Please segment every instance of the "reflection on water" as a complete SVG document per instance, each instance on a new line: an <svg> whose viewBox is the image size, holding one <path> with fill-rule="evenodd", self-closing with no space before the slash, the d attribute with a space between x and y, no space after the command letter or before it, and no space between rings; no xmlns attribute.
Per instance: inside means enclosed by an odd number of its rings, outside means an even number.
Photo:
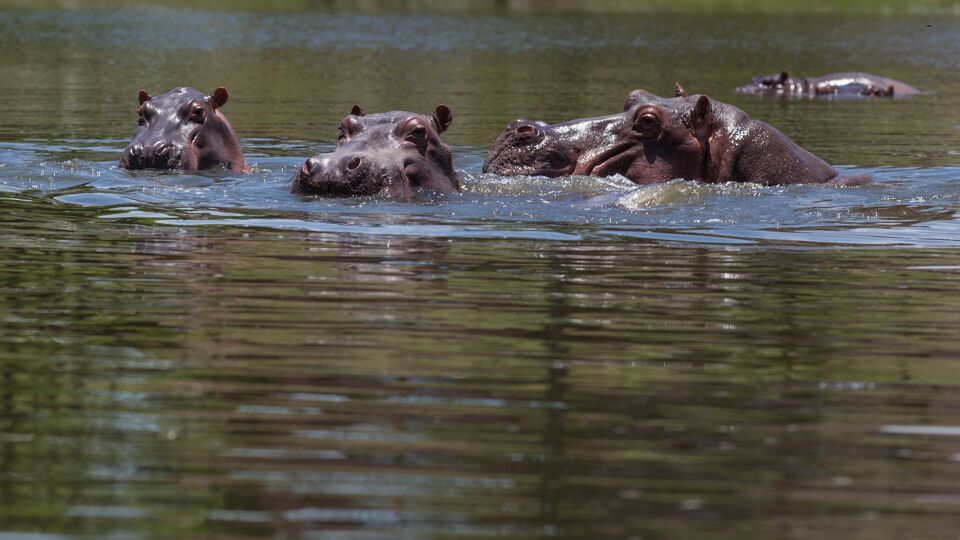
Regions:
<svg viewBox="0 0 960 540"><path fill-rule="evenodd" d="M0 537L21 540L75 538L951 538L960 527L958 340L960 336L960 191L956 20L938 21L932 29L914 18L645 18L213 13L149 7L141 10L0 10L0 260ZM872 174L878 183L861 188L704 186L684 181L639 188L621 179L519 179L480 175L485 146L506 122L521 115L551 120L614 111L633 85L665 90L675 80L741 105L847 170ZM333 124L357 100L369 110L397 107L419 110L447 101L459 114L449 134L465 193L405 203L367 199L315 200L287 194L290 178L306 155L331 148ZM133 100L140 86L161 90L182 83L231 86L230 114L255 169L250 175L127 173L114 166L133 123ZM913 83L935 94L893 102L752 100L727 94L741 79L785 67L804 74L863 68Z"/></svg>
<svg viewBox="0 0 960 540"><path fill-rule="evenodd" d="M629 534L706 534L717 531L814 536L854 527L863 538L923 527L938 535L958 524L955 367L960 259L951 251L840 251L662 246L657 244L354 237L140 226L90 221L85 213L51 207L59 230L14 227L3 247L2 291L4 360L0 383L3 524L7 530L96 531L318 536L340 530L347 537L624 537Z"/></svg>

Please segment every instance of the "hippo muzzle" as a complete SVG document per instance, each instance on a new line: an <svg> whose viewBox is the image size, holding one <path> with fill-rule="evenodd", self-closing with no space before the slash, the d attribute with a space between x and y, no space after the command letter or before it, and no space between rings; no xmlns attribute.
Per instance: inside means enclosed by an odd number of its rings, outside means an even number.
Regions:
<svg viewBox="0 0 960 540"><path fill-rule="evenodd" d="M133 170L152 169L161 169L172 170L197 168L189 166L191 162L195 164L196 160L185 159L186 154L183 145L169 142L156 142L152 144L134 141L124 151L121 157L120 167Z"/></svg>
<svg viewBox="0 0 960 540"><path fill-rule="evenodd" d="M534 176L557 177L572 174L580 153L576 138L570 136L541 121L521 120L510 123L498 136L483 163L482 172L505 176Z"/></svg>
<svg viewBox="0 0 960 540"><path fill-rule="evenodd" d="M488 153L483 166L483 172L507 176L533 176L556 177L591 173L583 169L583 163L601 148L608 148L623 144L615 128L622 122L621 114L579 119L551 125L541 121L518 120L508 125L498 136Z"/></svg>
<svg viewBox="0 0 960 540"><path fill-rule="evenodd" d="M315 156L308 159L294 178L293 191L333 197L343 197L380 194L388 185L404 192L405 179L399 167L394 163L372 154L357 152L335 152Z"/></svg>

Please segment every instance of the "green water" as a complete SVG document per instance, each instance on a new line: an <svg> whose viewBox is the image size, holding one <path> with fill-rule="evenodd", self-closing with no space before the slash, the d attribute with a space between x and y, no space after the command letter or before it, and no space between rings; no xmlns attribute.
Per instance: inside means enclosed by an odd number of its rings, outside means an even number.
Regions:
<svg viewBox="0 0 960 540"><path fill-rule="evenodd" d="M739 538L954 539L960 528L960 150L960 20L949 15L769 15L518 13L507 10L433 13L107 6L39 7L0 7L0 500L0 539L149 538L468 539L497 538ZM878 179L864 188L704 186L683 182L637 189L622 180L500 178L479 173L487 145L505 124L521 116L551 121L616 112L633 87L667 94L676 81L765 119L834 165ZM290 177L308 155L332 148L337 123L356 102L369 111L399 108L423 112L446 102L457 116L447 134L466 190L461 195L412 203L372 200L307 200L287 194ZM161 92L178 85L231 89L226 111L254 168L249 175L130 174L114 166L136 123L136 90ZM857 69L905 80L929 93L900 101L763 100L731 92L755 75L783 69L802 76Z"/></svg>

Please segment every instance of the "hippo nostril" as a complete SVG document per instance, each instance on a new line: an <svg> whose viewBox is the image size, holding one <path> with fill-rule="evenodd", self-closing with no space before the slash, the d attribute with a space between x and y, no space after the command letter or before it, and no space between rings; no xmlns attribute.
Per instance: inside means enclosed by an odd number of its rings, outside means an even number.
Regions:
<svg viewBox="0 0 960 540"><path fill-rule="evenodd" d="M360 166L362 161L360 157L354 157L348 164L348 169L351 171L355 170Z"/></svg>
<svg viewBox="0 0 960 540"><path fill-rule="evenodd" d="M528 124L520 125L516 130L516 132L521 135L525 135L533 133L536 129L534 127Z"/></svg>
<svg viewBox="0 0 960 540"><path fill-rule="evenodd" d="M301 169L301 173L306 176L310 175L313 170L317 169L320 165L320 160L314 157L312 157L307 159Z"/></svg>
<svg viewBox="0 0 960 540"><path fill-rule="evenodd" d="M141 144L137 144L130 147L129 151L131 156L139 158L143 155L144 148Z"/></svg>

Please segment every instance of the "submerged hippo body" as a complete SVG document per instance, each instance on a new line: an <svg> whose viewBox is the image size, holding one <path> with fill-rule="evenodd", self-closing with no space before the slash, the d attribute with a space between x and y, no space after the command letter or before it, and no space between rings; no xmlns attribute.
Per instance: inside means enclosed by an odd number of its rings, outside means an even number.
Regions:
<svg viewBox="0 0 960 540"><path fill-rule="evenodd" d="M448 107L439 104L432 117L404 111L366 114L357 106L341 121L337 147L334 152L310 157L293 177L291 192L299 194L335 196L384 195L402 199L411 198L415 192L424 191L443 193L459 191L460 185L453 168L450 148L440 140L440 134L448 128L454 116Z"/></svg>
<svg viewBox="0 0 960 540"><path fill-rule="evenodd" d="M735 181L770 184L818 183L838 180L837 171L766 123L752 119L738 108L700 95L690 96L678 85L676 98L662 98L643 90L635 90L628 95L623 113L551 125L520 120L511 124L498 136L485 161L483 171L505 175L531 175L554 176L577 175L604 176L620 174L639 184L657 183L679 178L714 183Z"/></svg>
<svg viewBox="0 0 960 540"><path fill-rule="evenodd" d="M914 87L896 80L860 72L849 72L835 73L822 76L799 79L791 78L787 72L756 77L748 84L737 88L735 92L749 94L771 94L791 96L837 96L852 97L856 96L875 97L899 97L916 95L921 92Z"/></svg>
<svg viewBox="0 0 960 540"><path fill-rule="evenodd" d="M121 155L120 166L127 169L158 169L192 171L222 168L244 173L248 169L236 135L230 123L219 109L225 104L228 98L227 89L219 87L208 96L193 88L180 87L155 97L141 89L139 96L139 124L130 143Z"/></svg>

